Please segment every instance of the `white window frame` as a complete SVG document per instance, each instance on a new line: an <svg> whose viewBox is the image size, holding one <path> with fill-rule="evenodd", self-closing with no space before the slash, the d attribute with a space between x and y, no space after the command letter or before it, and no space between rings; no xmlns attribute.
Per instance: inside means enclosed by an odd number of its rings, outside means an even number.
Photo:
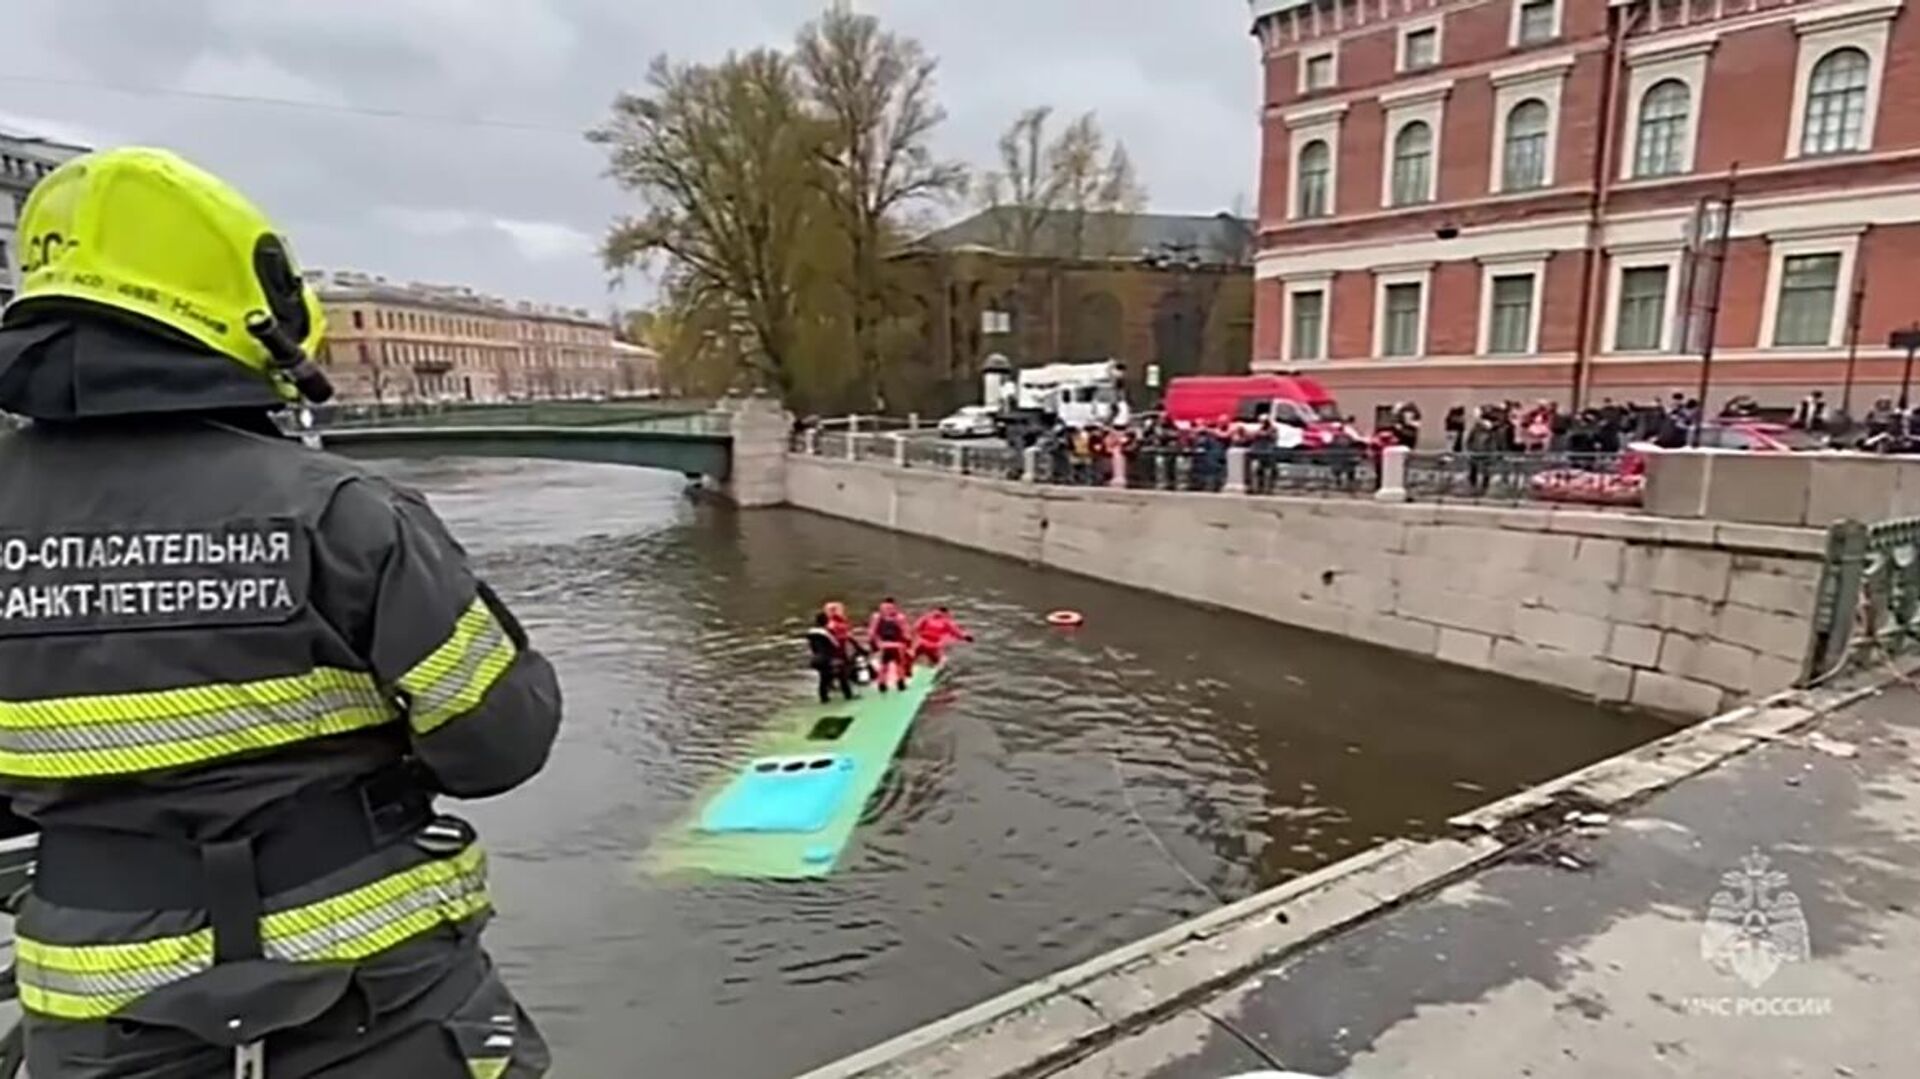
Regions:
<svg viewBox="0 0 1920 1079"><path fill-rule="evenodd" d="M1298 54L1298 93L1302 95L1333 90L1339 86L1339 51L1337 41L1321 47L1301 50ZM1323 87L1311 86L1308 74L1313 61L1321 58L1328 58L1331 77L1327 85Z"/></svg>
<svg viewBox="0 0 1920 1079"><path fill-rule="evenodd" d="M1603 334L1604 353L1634 356L1672 352L1673 334L1684 249L1678 244L1654 245L1609 249L1609 280ZM1661 315L1659 347L1651 351L1636 349L1623 353L1618 348L1618 321L1625 271L1632 269L1642 269L1664 267L1667 271L1666 294Z"/></svg>
<svg viewBox="0 0 1920 1079"><path fill-rule="evenodd" d="M1431 204L1437 199L1443 141L1446 102L1455 80L1448 80L1382 95L1379 100L1385 115L1383 130L1383 161L1380 205L1387 209L1399 209ZM1425 202L1398 208L1392 201L1396 138L1405 125L1417 121L1427 123L1432 134L1432 149Z"/></svg>
<svg viewBox="0 0 1920 1079"><path fill-rule="evenodd" d="M1708 62L1716 41L1692 42L1676 49L1630 55L1627 91L1629 107L1619 178L1626 182L1635 178L1641 117L1647 93L1655 86L1670 79L1683 83L1689 91L1689 110L1679 172L1646 180L1675 179L1694 172Z"/></svg>
<svg viewBox="0 0 1920 1079"><path fill-rule="evenodd" d="M1786 156L1790 160L1801 159L1807 99L1813 69L1820 60L1837 49L1856 48L1867 55L1869 66L1863 121L1865 144L1853 153L1873 150L1893 16L1901 9L1898 4L1867 8L1842 8L1832 13L1811 12L1796 19L1799 44Z"/></svg>
<svg viewBox="0 0 1920 1079"><path fill-rule="evenodd" d="M1518 48L1524 45L1539 45L1547 42L1523 43L1521 39L1522 9L1528 0L1512 0L1510 11L1509 47ZM1562 0L1553 0L1553 33L1547 41L1559 40L1564 35L1564 25L1563 21L1565 4Z"/></svg>
<svg viewBox="0 0 1920 1079"><path fill-rule="evenodd" d="M1282 354L1286 361L1307 363L1324 362L1331 358L1330 353L1334 273L1308 274L1284 280L1284 289ZM1297 360L1294 336L1294 298L1297 293L1318 292L1322 295L1321 321L1318 360Z"/></svg>
<svg viewBox="0 0 1920 1079"><path fill-rule="evenodd" d="M1756 345L1762 349L1786 351L1839 347L1845 340L1855 276L1859 243L1866 225L1767 234L1770 247L1767 290L1764 296L1760 337ZM1774 342L1778 326L1780 291L1786 262L1790 257L1836 253L1840 258L1836 281L1836 294L1829 332L1824 345L1796 345L1776 346Z"/></svg>
<svg viewBox="0 0 1920 1079"><path fill-rule="evenodd" d="M1342 123L1347 107L1344 103L1333 107L1323 107L1286 114L1283 119L1289 129L1288 221L1328 221L1339 214L1339 181L1341 150L1340 139ZM1305 146L1316 140L1325 140L1330 154L1328 181L1328 214L1306 219L1300 214L1299 155Z"/></svg>
<svg viewBox="0 0 1920 1079"><path fill-rule="evenodd" d="M1544 182L1540 187L1521 189L1523 193L1549 191L1556 183L1558 135L1561 124L1561 102L1565 81L1574 63L1574 57L1570 54L1543 64L1533 64L1490 73L1495 90L1494 124L1488 188L1495 193L1507 193L1504 164L1508 121L1513 109L1527 99L1536 98L1546 105L1549 116L1545 152L1546 156Z"/></svg>
<svg viewBox="0 0 1920 1079"><path fill-rule="evenodd" d="M1480 260L1482 271L1478 334L1476 354L1481 357L1510 360L1539 354L1545 281L1550 255L1544 252L1485 257ZM1494 284L1495 278L1531 274L1533 283L1527 344L1525 353L1491 353L1491 342Z"/></svg>
<svg viewBox="0 0 1920 1079"><path fill-rule="evenodd" d="M1396 71L1403 74L1436 69L1444 65L1445 23L1444 14L1411 21L1401 27L1398 35L1396 57ZM1429 30L1433 31L1435 44L1434 64L1414 70L1408 66L1408 41L1415 34Z"/></svg>
<svg viewBox="0 0 1920 1079"><path fill-rule="evenodd" d="M1422 360L1428 356L1431 312L1433 263L1420 265L1383 268L1374 272L1375 285L1372 358L1405 362ZM1387 314L1387 291L1390 286L1416 284L1421 287L1416 346L1412 354L1405 356L1388 356L1384 351Z"/></svg>

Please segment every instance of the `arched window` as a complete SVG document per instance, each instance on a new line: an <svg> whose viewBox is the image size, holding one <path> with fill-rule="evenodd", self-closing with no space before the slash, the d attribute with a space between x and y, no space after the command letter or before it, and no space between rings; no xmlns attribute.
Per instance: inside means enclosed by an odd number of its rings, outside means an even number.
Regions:
<svg viewBox="0 0 1920 1079"><path fill-rule="evenodd" d="M1076 355L1088 359L1120 358L1123 350L1124 314L1119 300L1110 292L1098 291L1082 295L1078 301L1075 321L1073 325L1073 350Z"/></svg>
<svg viewBox="0 0 1920 1079"><path fill-rule="evenodd" d="M1517 191L1543 187L1547 181L1547 148L1550 113L1548 107L1539 99L1528 99L1515 106L1508 114L1503 155L1503 191Z"/></svg>
<svg viewBox="0 0 1920 1079"><path fill-rule="evenodd" d="M1328 216L1331 205L1331 151L1325 140L1314 140L1301 149L1298 161L1298 216L1304 218Z"/></svg>
<svg viewBox="0 0 1920 1079"><path fill-rule="evenodd" d="M1856 48L1840 48L1826 55L1812 68L1802 128L1801 151L1802 155L1819 155L1861 150L1866 147L1865 117L1870 64L1867 54Z"/></svg>
<svg viewBox="0 0 1920 1079"><path fill-rule="evenodd" d="M1403 126L1395 137L1392 169L1391 206L1404 206L1427 202L1431 199L1433 137L1431 127L1423 121L1414 121Z"/></svg>
<svg viewBox="0 0 1920 1079"><path fill-rule="evenodd" d="M1667 79L1654 84L1642 98L1637 131L1634 177L1652 177L1678 174L1686 169L1686 142L1690 113L1690 89L1680 79Z"/></svg>

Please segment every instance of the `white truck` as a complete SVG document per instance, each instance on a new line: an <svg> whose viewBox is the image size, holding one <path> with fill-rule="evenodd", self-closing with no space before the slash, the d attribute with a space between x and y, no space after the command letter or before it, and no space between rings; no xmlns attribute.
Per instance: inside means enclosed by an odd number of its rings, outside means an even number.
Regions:
<svg viewBox="0 0 1920 1079"><path fill-rule="evenodd" d="M1003 426L1049 426L1057 422L1071 427L1124 426L1132 417L1126 398L1123 365L1113 360L1084 363L1058 363L1018 369L1004 357L995 355L983 367L983 404L999 413Z"/></svg>

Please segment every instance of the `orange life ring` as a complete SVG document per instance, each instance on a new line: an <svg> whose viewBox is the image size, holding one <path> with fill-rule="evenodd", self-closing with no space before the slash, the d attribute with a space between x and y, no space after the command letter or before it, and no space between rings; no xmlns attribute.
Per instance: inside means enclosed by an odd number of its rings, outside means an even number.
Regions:
<svg viewBox="0 0 1920 1079"><path fill-rule="evenodd" d="M1080 612L1069 610L1056 610L1045 617L1049 624L1057 627L1068 628L1077 627L1083 624L1084 618Z"/></svg>

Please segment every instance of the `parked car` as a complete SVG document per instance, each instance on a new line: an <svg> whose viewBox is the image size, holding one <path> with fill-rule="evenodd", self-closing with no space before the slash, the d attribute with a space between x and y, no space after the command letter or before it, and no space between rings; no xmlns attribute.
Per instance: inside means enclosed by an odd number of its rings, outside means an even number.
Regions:
<svg viewBox="0 0 1920 1079"><path fill-rule="evenodd" d="M995 413L984 405L969 405L940 420L937 426L940 437L961 439L994 437L998 432L998 424Z"/></svg>
<svg viewBox="0 0 1920 1079"><path fill-rule="evenodd" d="M1702 425L1697 446L1702 449L1735 450L1769 453L1792 452L1822 448L1823 442L1819 436L1778 423L1742 418L1724 418ZM1627 447L1627 454L1643 454L1656 448L1652 442L1635 442Z"/></svg>

